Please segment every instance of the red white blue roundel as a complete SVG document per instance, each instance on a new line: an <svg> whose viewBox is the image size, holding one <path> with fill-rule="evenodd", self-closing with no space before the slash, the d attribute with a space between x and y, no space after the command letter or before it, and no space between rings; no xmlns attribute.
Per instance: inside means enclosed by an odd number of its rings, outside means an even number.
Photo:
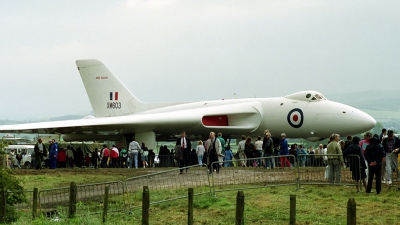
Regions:
<svg viewBox="0 0 400 225"><path fill-rule="evenodd" d="M287 120L290 125L295 128L300 128L302 126L304 119L303 113L301 109L297 108L295 108L290 111L287 116Z"/></svg>

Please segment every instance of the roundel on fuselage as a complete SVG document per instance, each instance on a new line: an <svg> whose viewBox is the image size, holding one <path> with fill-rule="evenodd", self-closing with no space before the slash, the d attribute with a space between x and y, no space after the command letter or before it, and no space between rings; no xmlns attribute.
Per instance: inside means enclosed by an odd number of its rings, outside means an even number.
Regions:
<svg viewBox="0 0 400 225"><path fill-rule="evenodd" d="M287 120L290 125L295 128L300 128L302 125L304 120L304 116L302 110L298 108L295 108L290 111L287 116Z"/></svg>

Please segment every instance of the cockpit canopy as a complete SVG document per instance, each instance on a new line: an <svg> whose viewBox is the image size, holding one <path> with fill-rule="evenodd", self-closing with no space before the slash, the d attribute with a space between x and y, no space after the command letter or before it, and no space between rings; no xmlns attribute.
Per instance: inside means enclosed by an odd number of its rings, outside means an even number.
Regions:
<svg viewBox="0 0 400 225"><path fill-rule="evenodd" d="M307 101L312 102L323 101L327 100L322 94L316 91L301 91L303 92L299 92L285 96L285 98L302 101Z"/></svg>

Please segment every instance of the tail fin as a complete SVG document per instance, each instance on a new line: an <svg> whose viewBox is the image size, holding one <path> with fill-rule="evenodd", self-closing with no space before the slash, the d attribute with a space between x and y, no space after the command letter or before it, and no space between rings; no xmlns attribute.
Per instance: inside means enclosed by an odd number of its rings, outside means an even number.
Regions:
<svg viewBox="0 0 400 225"><path fill-rule="evenodd" d="M144 110L144 106L145 104L138 100L129 90L107 67L103 62L95 59L87 59L85 60L77 60L76 63L90 101L96 117L107 117L127 115Z"/></svg>

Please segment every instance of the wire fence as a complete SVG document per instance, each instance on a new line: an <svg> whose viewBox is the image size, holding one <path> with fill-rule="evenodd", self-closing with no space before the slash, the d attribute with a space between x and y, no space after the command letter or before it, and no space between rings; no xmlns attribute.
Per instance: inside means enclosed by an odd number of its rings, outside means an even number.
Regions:
<svg viewBox="0 0 400 225"><path fill-rule="evenodd" d="M341 155L332 154L328 154L324 155L320 158L316 158L312 155L307 155L299 154L298 158L299 166L297 167L298 171L299 179L299 186L306 185L322 185L326 184L335 185L358 185L361 180L359 177L361 176L360 157L357 155L349 155L346 159ZM364 170L362 177L365 178L365 172ZM306 166L308 161L310 166Z"/></svg>
<svg viewBox="0 0 400 225"><path fill-rule="evenodd" d="M63 187L59 188L47 189L39 190L38 197L39 207L39 211L55 214L56 212L62 214L66 214L68 206L70 193L70 188L68 187Z"/></svg>
<svg viewBox="0 0 400 225"><path fill-rule="evenodd" d="M232 162L236 167L225 167L218 169L219 165L219 162L214 162L211 164L212 186L213 193L227 190L248 189L284 185L296 185L297 179L297 171L290 163L285 166L273 167L273 169L266 169L266 160L275 162L276 161L286 160L290 161L296 158L292 155L288 155L286 156L277 156L245 159L225 161L226 162Z"/></svg>
<svg viewBox="0 0 400 225"><path fill-rule="evenodd" d="M149 190L156 194L152 194L150 204L153 204L187 197L186 188L196 188L196 195L206 194L211 192L210 187L210 181L206 165L199 165L187 167L173 169L141 176L130 178L124 182L127 193L130 212L134 208L141 207L142 190L144 186L148 186Z"/></svg>
<svg viewBox="0 0 400 225"><path fill-rule="evenodd" d="M178 199L187 198L187 188L194 188L195 195L202 195L207 194L214 195L218 192L233 190L254 189L275 186L293 185L296 190L306 185L325 185L329 184L342 185L358 185L366 172L360 166L360 157L356 155L351 155L343 159L344 168L341 163L341 155L322 155L321 160L315 155L300 155L296 156L292 155L265 157L223 161L229 167L220 167L221 161L213 162L208 168L206 164L187 167L169 169L159 172L129 178L124 181L118 181L81 185L76 186L76 202L86 211L77 213L93 214L102 212L104 208L104 196L106 187L109 186L108 199L108 211L127 211L131 212L135 209L142 207L142 188L146 185L151 193L150 204L155 204ZM38 190L38 208L41 213L51 214L67 214L71 190L70 186L50 189ZM17 208L24 211L32 210L33 191L25 191L29 203L18 204ZM161 163L164 159L160 159L160 165L168 165ZM165 157L164 162L168 162L169 158Z"/></svg>

